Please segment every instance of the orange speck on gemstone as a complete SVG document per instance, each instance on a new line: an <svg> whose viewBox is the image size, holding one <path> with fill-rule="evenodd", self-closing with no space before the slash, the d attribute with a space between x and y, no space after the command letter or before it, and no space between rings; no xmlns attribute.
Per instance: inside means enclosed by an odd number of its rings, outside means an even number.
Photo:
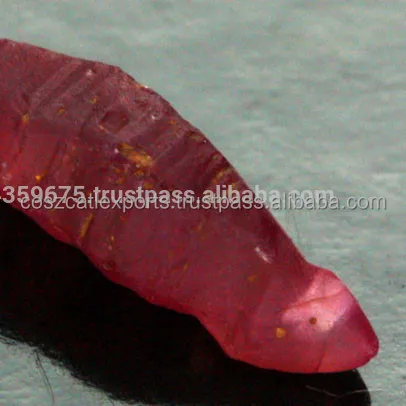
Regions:
<svg viewBox="0 0 406 406"><path fill-rule="evenodd" d="M285 337L286 335L286 330L283 328L280 327L276 328L276 333L275 331L276 338L280 339Z"/></svg>
<svg viewBox="0 0 406 406"><path fill-rule="evenodd" d="M116 182L116 184L120 185L124 183L126 179L126 178L127 177L123 176L119 178L118 178Z"/></svg>
<svg viewBox="0 0 406 406"><path fill-rule="evenodd" d="M226 167L218 171L217 173L212 179L210 183L213 184L217 184L234 170L230 167Z"/></svg>
<svg viewBox="0 0 406 406"><path fill-rule="evenodd" d="M153 184L150 182L144 182L143 187L143 189L149 190L153 189Z"/></svg>
<svg viewBox="0 0 406 406"><path fill-rule="evenodd" d="M22 118L22 124L25 125L28 123L29 119L29 114L27 113L23 115Z"/></svg>
<svg viewBox="0 0 406 406"><path fill-rule="evenodd" d="M252 275L248 276L247 280L251 283L258 279L258 275Z"/></svg>
<svg viewBox="0 0 406 406"><path fill-rule="evenodd" d="M88 215L87 215L82 224L80 228L79 239L81 240L85 239L84 238L87 234L90 227L90 225L94 218L94 214L92 213Z"/></svg>
<svg viewBox="0 0 406 406"><path fill-rule="evenodd" d="M181 266L177 266L172 269L171 272L185 272L189 267L189 263L187 262L185 263Z"/></svg>
<svg viewBox="0 0 406 406"><path fill-rule="evenodd" d="M205 138L204 138L203 134L202 134L198 132L192 132L188 134L189 138L195 140L196 142L200 142L204 141Z"/></svg>
<svg viewBox="0 0 406 406"><path fill-rule="evenodd" d="M117 148L121 155L126 158L130 161L134 163L139 168L148 168L152 166L154 162L152 157L143 151L139 151L135 150L135 148L128 144L122 143Z"/></svg>
<svg viewBox="0 0 406 406"><path fill-rule="evenodd" d="M205 223L205 221L201 221L196 227L195 229L197 233L201 232Z"/></svg>

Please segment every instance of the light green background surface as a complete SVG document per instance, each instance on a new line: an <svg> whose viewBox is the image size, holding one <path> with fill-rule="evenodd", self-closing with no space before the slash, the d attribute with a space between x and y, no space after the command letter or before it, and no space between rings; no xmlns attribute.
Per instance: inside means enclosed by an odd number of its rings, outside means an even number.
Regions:
<svg viewBox="0 0 406 406"><path fill-rule="evenodd" d="M302 211L274 213L290 232L311 261L332 269L349 285L369 316L381 341L380 355L360 371L368 386L375 406L406 405L406 209L406 1L351 0L205 1L138 1L134 0L12 1L0 0L0 36L45 47L80 57L99 60L119 66L144 84L159 92L175 106L183 116L204 132L236 167L252 186L257 184L266 190L315 189L332 189L338 197L382 196L387 199L387 211ZM50 405L50 396L30 351L0 346L0 405ZM87 389L44 360L45 365L58 405L112 405L103 395Z"/></svg>

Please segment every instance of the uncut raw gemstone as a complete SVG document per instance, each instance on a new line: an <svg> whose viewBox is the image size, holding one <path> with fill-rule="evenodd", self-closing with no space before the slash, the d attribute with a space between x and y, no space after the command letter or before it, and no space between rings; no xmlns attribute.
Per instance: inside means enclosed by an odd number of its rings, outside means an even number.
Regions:
<svg viewBox="0 0 406 406"><path fill-rule="evenodd" d="M130 289L154 304L197 317L230 357L264 368L306 373L342 371L362 366L378 353L378 340L364 312L345 284L330 271L307 262L285 232L265 207L257 207L219 210L213 207L159 207L122 209L85 206L60 209L46 207L30 208L16 200L11 205L27 214L55 238L80 248L108 279ZM72 57L30 45L0 39L0 101L0 194L6 200L9 196L6 187L48 190L55 187L61 197L61 188L69 189L68 197L84 197L84 202L97 188L119 198L120 194L138 190L165 193L169 191L192 191L197 198L219 187L231 187L242 194L251 190L229 162L200 131L181 117L170 104L154 91L142 85L117 67Z"/></svg>

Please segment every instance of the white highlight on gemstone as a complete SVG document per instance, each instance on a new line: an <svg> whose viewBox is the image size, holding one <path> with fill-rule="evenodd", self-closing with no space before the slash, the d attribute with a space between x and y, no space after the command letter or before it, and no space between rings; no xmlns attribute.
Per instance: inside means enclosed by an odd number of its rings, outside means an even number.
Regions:
<svg viewBox="0 0 406 406"><path fill-rule="evenodd" d="M273 261L273 256L267 253L259 246L258 245L255 249L256 254L265 262L270 263L274 262Z"/></svg>
<svg viewBox="0 0 406 406"><path fill-rule="evenodd" d="M296 298L296 303L292 303L288 308L284 309L281 313L282 322L287 325L294 325L297 331L305 337L312 338L313 332L324 333L328 333L336 324L344 321L348 315L354 303L353 297L340 280L328 273L320 271L313 276L313 280L306 290L300 296ZM314 323L309 321L314 319Z"/></svg>
<svg viewBox="0 0 406 406"><path fill-rule="evenodd" d="M1 165L1 177L3 182L10 182L12 178L12 174L11 173L6 170L8 170L8 166L6 162L3 162Z"/></svg>

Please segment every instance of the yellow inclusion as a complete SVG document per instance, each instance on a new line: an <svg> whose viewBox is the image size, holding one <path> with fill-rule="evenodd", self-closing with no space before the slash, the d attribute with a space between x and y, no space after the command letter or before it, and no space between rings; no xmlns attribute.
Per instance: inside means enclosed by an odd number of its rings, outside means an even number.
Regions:
<svg viewBox="0 0 406 406"><path fill-rule="evenodd" d="M286 330L283 328L280 327L276 328L276 333L275 331L276 337L280 339L285 337L286 335Z"/></svg>

